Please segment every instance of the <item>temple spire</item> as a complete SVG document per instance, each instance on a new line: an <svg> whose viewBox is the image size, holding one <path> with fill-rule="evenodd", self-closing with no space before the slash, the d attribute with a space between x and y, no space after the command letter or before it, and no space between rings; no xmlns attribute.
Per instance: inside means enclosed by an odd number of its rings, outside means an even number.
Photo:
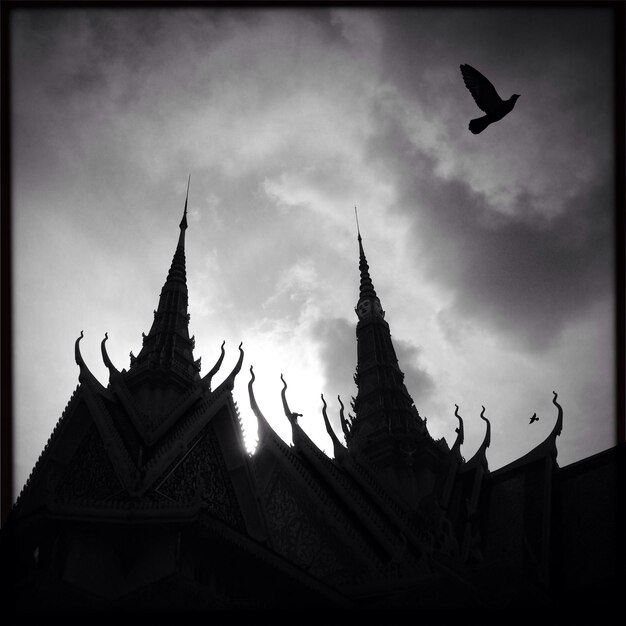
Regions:
<svg viewBox="0 0 626 626"><path fill-rule="evenodd" d="M166 280L162 289L150 332L143 336L143 348L131 366L131 371L138 371L144 368L175 371L184 378L194 380L199 378L199 363L195 361L192 354L194 343L188 332L189 318L188 311L188 297L186 279L185 242L185 232L187 228L187 214L190 179L189 175L182 219L179 225L180 231L177 244Z"/></svg>
<svg viewBox="0 0 626 626"><path fill-rule="evenodd" d="M384 466L401 462L411 465L413 452L417 450L418 443L427 435L426 428L404 384L404 375L399 366L392 340L389 326L369 273L369 268L364 252L357 211L355 206L359 252L360 285L358 302L355 310L359 320L356 328L357 342L357 365L355 377L358 393L352 404L355 415L351 425L348 447L358 447L377 464Z"/></svg>

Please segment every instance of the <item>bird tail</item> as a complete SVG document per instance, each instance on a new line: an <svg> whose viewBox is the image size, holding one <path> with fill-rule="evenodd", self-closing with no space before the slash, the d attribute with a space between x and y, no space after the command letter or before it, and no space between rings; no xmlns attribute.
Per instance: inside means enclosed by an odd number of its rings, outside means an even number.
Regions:
<svg viewBox="0 0 626 626"><path fill-rule="evenodd" d="M469 123L469 130L474 134L478 134L484 130L490 123L488 120L488 116L483 116L483 117L472 119Z"/></svg>

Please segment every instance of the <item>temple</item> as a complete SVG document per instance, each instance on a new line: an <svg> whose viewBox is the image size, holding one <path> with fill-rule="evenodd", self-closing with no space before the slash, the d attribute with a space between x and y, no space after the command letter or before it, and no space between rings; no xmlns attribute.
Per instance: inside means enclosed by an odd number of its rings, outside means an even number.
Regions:
<svg viewBox="0 0 626 626"><path fill-rule="evenodd" d="M463 458L464 419L457 405L449 418L457 427L454 442L433 439L408 390L394 348L390 327L372 279L360 231L357 238L360 282L356 307L356 394L348 416L339 397L341 433L333 430L323 395L322 420L332 443L332 457L321 451L298 423L297 399L289 397L288 381L281 376L283 413L293 432L290 445L276 433L255 399L253 365L243 368L244 348L240 344L237 364L216 388L211 384L225 357L224 342L216 363L203 377L190 335L185 250L188 189L176 247L151 326L136 357L131 351L129 369L117 369L107 354L106 335L101 341L102 358L110 374L106 386L95 378L81 354L82 330L74 345L79 381L2 530L2 557L5 585L16 608L23 611L200 611L307 608L340 611L408 609L419 616L421 611L596 606L612 601L619 575L617 491L625 450L617 447L561 469L557 462L557 439L566 422L556 390L548 389L554 405L554 430L519 459L492 473L487 457L492 432L487 409L469 418L484 425L484 440L470 460ZM249 402L258 424L258 444L252 454L246 450L239 411L232 394L235 377L247 375Z"/></svg>

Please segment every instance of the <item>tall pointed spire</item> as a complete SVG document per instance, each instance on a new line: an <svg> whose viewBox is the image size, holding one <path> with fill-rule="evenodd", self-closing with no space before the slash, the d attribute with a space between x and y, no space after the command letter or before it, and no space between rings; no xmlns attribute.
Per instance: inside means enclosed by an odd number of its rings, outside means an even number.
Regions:
<svg viewBox="0 0 626 626"><path fill-rule="evenodd" d="M359 252L360 285L358 302L355 310L359 319L356 330L357 340L357 369L355 377L358 392L353 404L355 415L351 428L350 445L358 447L377 464L384 466L401 463L410 465L419 441L426 431L425 424L420 417L404 384L404 374L400 369L391 337L391 332L371 278L358 222L358 214L355 206Z"/></svg>
<svg viewBox="0 0 626 626"><path fill-rule="evenodd" d="M184 379L194 380L199 378L198 366L194 360L192 352L194 341L189 335L188 329L189 317L187 310L188 300L185 259L185 232L187 228L187 216L190 176L189 176L182 219L179 225L180 231L177 245L166 280L161 292L157 309L154 313L154 320L149 333L143 336L143 348L131 366L130 373L142 371L147 368L153 370L174 371Z"/></svg>

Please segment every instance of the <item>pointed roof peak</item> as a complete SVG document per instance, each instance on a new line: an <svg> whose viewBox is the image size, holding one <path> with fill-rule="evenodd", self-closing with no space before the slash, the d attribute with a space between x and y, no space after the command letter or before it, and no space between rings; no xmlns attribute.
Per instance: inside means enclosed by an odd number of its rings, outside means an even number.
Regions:
<svg viewBox="0 0 626 626"><path fill-rule="evenodd" d="M185 378L194 380L199 379L199 361L193 360L194 339L189 337L188 297L186 280L185 233L187 226L187 218L188 198L190 179L189 175L183 215L180 224L180 233L165 283L162 288L158 306L154 313L154 321L148 334L143 336L142 352L131 363L131 370L142 371L140 364L151 367L171 370L173 366Z"/></svg>
<svg viewBox="0 0 626 626"><path fill-rule="evenodd" d="M187 220L187 216L188 200L190 181L190 173L189 175L188 182L185 201L183 215L179 227L181 231L181 236L179 239L179 245L184 244L183 232L188 228Z"/></svg>

